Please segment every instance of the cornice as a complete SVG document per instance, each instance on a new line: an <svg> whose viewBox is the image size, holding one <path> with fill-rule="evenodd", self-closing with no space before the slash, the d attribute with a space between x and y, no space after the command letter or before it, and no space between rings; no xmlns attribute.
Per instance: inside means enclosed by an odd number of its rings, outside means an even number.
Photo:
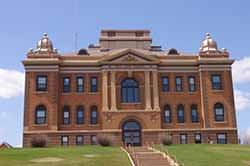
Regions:
<svg viewBox="0 0 250 166"><path fill-rule="evenodd" d="M27 59L22 61L22 62L24 66L29 65L46 65L50 64L51 65L59 65L60 63L60 62L59 58L38 58L34 59L29 58Z"/></svg>

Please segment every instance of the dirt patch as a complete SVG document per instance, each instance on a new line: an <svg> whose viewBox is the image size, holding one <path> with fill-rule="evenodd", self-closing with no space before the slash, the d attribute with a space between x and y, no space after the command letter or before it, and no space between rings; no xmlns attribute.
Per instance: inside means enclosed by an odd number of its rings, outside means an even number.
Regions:
<svg viewBox="0 0 250 166"><path fill-rule="evenodd" d="M61 158L51 157L45 157L47 158L42 158L32 159L31 162L41 163L50 162L57 162L65 160Z"/></svg>
<svg viewBox="0 0 250 166"><path fill-rule="evenodd" d="M207 148L210 150L221 151L221 150L228 151L239 151L246 152L250 152L250 149L246 148L239 148L231 147L233 148L225 147L211 147Z"/></svg>
<svg viewBox="0 0 250 166"><path fill-rule="evenodd" d="M84 157L89 158L99 157L98 156L98 155L89 154L85 154Z"/></svg>
<svg viewBox="0 0 250 166"><path fill-rule="evenodd" d="M243 161L246 166L250 166L250 161Z"/></svg>

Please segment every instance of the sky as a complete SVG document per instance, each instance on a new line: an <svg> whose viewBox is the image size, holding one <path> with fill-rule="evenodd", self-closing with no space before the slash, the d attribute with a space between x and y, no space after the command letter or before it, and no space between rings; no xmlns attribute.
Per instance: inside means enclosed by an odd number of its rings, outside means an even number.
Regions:
<svg viewBox="0 0 250 166"><path fill-rule="evenodd" d="M36 48L36 42L41 38L43 33L47 32L54 45L59 51L59 53L66 53L75 51L75 33L78 33L77 48L87 47L90 44L97 44L99 35L101 29L150 29L154 45L161 45L164 49L175 48L180 51L185 52L198 53L199 47L207 31L216 40L219 48L227 48L230 53L230 58L235 59L232 70L233 70L234 91L236 104L238 128L240 134L250 133L250 89L249 85L250 81L250 1L246 0L240 0L236 1L232 0L205 0L201 1L193 0L177 0L173 1L163 0L111 0L101 1L93 0L89 1L79 0L26 0L24 1L12 0L1 1L0 8L0 49L1 53L0 72L0 142L6 141L15 146L20 146L22 143L22 135L24 100L24 70L21 61L25 59L28 48Z"/></svg>

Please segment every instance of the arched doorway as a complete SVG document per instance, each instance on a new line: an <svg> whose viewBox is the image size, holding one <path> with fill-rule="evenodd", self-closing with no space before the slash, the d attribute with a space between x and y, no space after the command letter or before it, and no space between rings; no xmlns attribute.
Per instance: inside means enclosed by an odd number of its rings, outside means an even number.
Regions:
<svg viewBox="0 0 250 166"><path fill-rule="evenodd" d="M123 138L123 142L127 145L136 146L141 146L141 128L140 123L134 120L129 120L125 122L124 123L122 127Z"/></svg>

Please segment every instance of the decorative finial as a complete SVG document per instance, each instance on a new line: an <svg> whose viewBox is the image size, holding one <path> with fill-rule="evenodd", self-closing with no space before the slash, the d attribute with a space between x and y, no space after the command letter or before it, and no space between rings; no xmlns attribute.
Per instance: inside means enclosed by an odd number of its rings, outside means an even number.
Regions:
<svg viewBox="0 0 250 166"><path fill-rule="evenodd" d="M207 32L206 35L207 40L208 39L211 38L210 33Z"/></svg>
<svg viewBox="0 0 250 166"><path fill-rule="evenodd" d="M46 33L44 33L43 36L46 37L49 35Z"/></svg>
<svg viewBox="0 0 250 166"><path fill-rule="evenodd" d="M29 48L29 52L28 50L29 53L33 53L33 48Z"/></svg>
<svg viewBox="0 0 250 166"><path fill-rule="evenodd" d="M222 48L223 53L224 52L227 52L227 49L226 48Z"/></svg>

